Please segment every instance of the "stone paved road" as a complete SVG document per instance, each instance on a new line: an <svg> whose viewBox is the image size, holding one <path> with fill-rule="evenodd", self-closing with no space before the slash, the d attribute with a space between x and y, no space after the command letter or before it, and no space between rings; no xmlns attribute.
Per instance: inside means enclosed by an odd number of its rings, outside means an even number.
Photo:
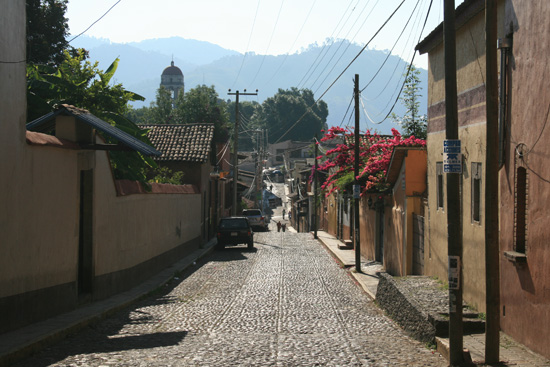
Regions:
<svg viewBox="0 0 550 367"><path fill-rule="evenodd" d="M345 269L340 268L323 247L308 234L273 232L255 234L256 250L249 252L243 247L235 247L216 252L158 293L127 310L81 332L17 365L18 366L279 366L447 366L446 361L406 335L373 304L352 280Z"/></svg>

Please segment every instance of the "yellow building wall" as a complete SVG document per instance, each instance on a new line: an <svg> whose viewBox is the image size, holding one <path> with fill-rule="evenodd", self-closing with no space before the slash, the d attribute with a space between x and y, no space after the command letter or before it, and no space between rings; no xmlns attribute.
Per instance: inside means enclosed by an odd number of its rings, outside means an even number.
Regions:
<svg viewBox="0 0 550 367"><path fill-rule="evenodd" d="M0 313L3 321L0 325L0 333L73 309L78 305L78 262L80 202L80 170L94 168L94 230L93 234L94 276L119 272L156 259L167 252L200 236L200 194L180 195L139 195L116 197L113 179L106 153L65 149L54 147L29 145L26 140L26 64L17 60L26 60L25 15L25 3L20 1L4 2L0 16L0 53L2 59L15 62L0 64L0 177L0 252Z"/></svg>
<svg viewBox="0 0 550 367"><path fill-rule="evenodd" d="M462 197L463 255L463 273L464 277L463 292L464 300L480 311L485 311L485 260L483 202L485 196L484 187L486 126L485 105L485 31L484 12L481 12L457 31L457 74L459 137L462 143L463 163L463 171L461 183ZM444 188L444 209L437 208L437 184L436 163L443 161L443 142L445 138L445 114L444 51L442 43L429 52L428 135L427 139L428 155L428 185L429 195L428 199L427 228L425 240L425 274L435 276L446 281L448 264L447 237L447 213L446 174L443 174ZM481 204L481 223L472 222L471 167L472 162L482 162ZM504 6L499 1L499 23L502 24Z"/></svg>
<svg viewBox="0 0 550 367"><path fill-rule="evenodd" d="M123 196L117 197L116 192L106 154L99 154L95 175L95 184L96 188L94 206L94 210L97 214L94 219L94 255L96 264L95 271L98 276L130 268L183 244L195 239L201 235L201 194L148 194Z"/></svg>

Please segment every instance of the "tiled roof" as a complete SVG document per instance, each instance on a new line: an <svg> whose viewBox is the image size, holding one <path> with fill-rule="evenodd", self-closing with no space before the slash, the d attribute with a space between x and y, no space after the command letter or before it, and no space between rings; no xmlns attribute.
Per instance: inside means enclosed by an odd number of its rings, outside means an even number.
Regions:
<svg viewBox="0 0 550 367"><path fill-rule="evenodd" d="M203 163L208 161L209 155L211 148L214 131L214 124L183 124L173 125L161 124L159 125L140 125L141 128L150 130L147 135L152 144L163 154L159 157L154 158L158 161L174 161L197 162Z"/></svg>

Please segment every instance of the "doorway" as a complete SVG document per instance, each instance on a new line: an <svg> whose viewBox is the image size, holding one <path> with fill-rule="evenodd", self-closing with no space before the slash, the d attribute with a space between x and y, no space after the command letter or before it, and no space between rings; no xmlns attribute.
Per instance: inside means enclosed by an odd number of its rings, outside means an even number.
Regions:
<svg viewBox="0 0 550 367"><path fill-rule="evenodd" d="M93 190L93 169L80 171L80 194L79 223L79 236L78 259L78 276L77 285L79 298L86 298L91 297L93 280Z"/></svg>

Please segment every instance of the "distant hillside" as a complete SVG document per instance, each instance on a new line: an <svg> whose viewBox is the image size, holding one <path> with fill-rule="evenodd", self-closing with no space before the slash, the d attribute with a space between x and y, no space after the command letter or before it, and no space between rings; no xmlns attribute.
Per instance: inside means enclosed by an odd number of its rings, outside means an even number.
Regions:
<svg viewBox="0 0 550 367"><path fill-rule="evenodd" d="M221 98L234 99L226 94L228 89L253 91L259 89L258 97L247 97L260 102L274 95L279 88L286 89L295 86L309 88L319 97L362 48L346 41L336 42L330 47L312 46L300 53L290 55L268 56L247 54L243 61L243 55L207 42L183 39L177 37L144 41L130 44L117 44L82 36L74 46L87 48L90 52L90 59L100 61L100 68L106 69L117 56L121 60L115 76L117 82L123 83L126 88L147 97L146 103L137 103L136 107L147 106L153 101L160 82L160 76L165 67L169 66L173 56L175 64L184 72L186 91L200 84L214 85ZM329 126L353 124L352 107L344 120L344 116L352 98L354 74L360 74L360 88L364 88L387 57L387 52L375 50L365 50L362 54L346 72L322 98L329 106ZM384 118L397 97L401 84L397 82L408 64L397 56L390 56L380 73L362 93L364 108L375 123ZM361 129L374 129L387 134L395 125L387 120L380 126L369 121L361 106ZM426 113L427 72L421 68L421 113ZM394 112L403 116L404 109L398 101Z"/></svg>

